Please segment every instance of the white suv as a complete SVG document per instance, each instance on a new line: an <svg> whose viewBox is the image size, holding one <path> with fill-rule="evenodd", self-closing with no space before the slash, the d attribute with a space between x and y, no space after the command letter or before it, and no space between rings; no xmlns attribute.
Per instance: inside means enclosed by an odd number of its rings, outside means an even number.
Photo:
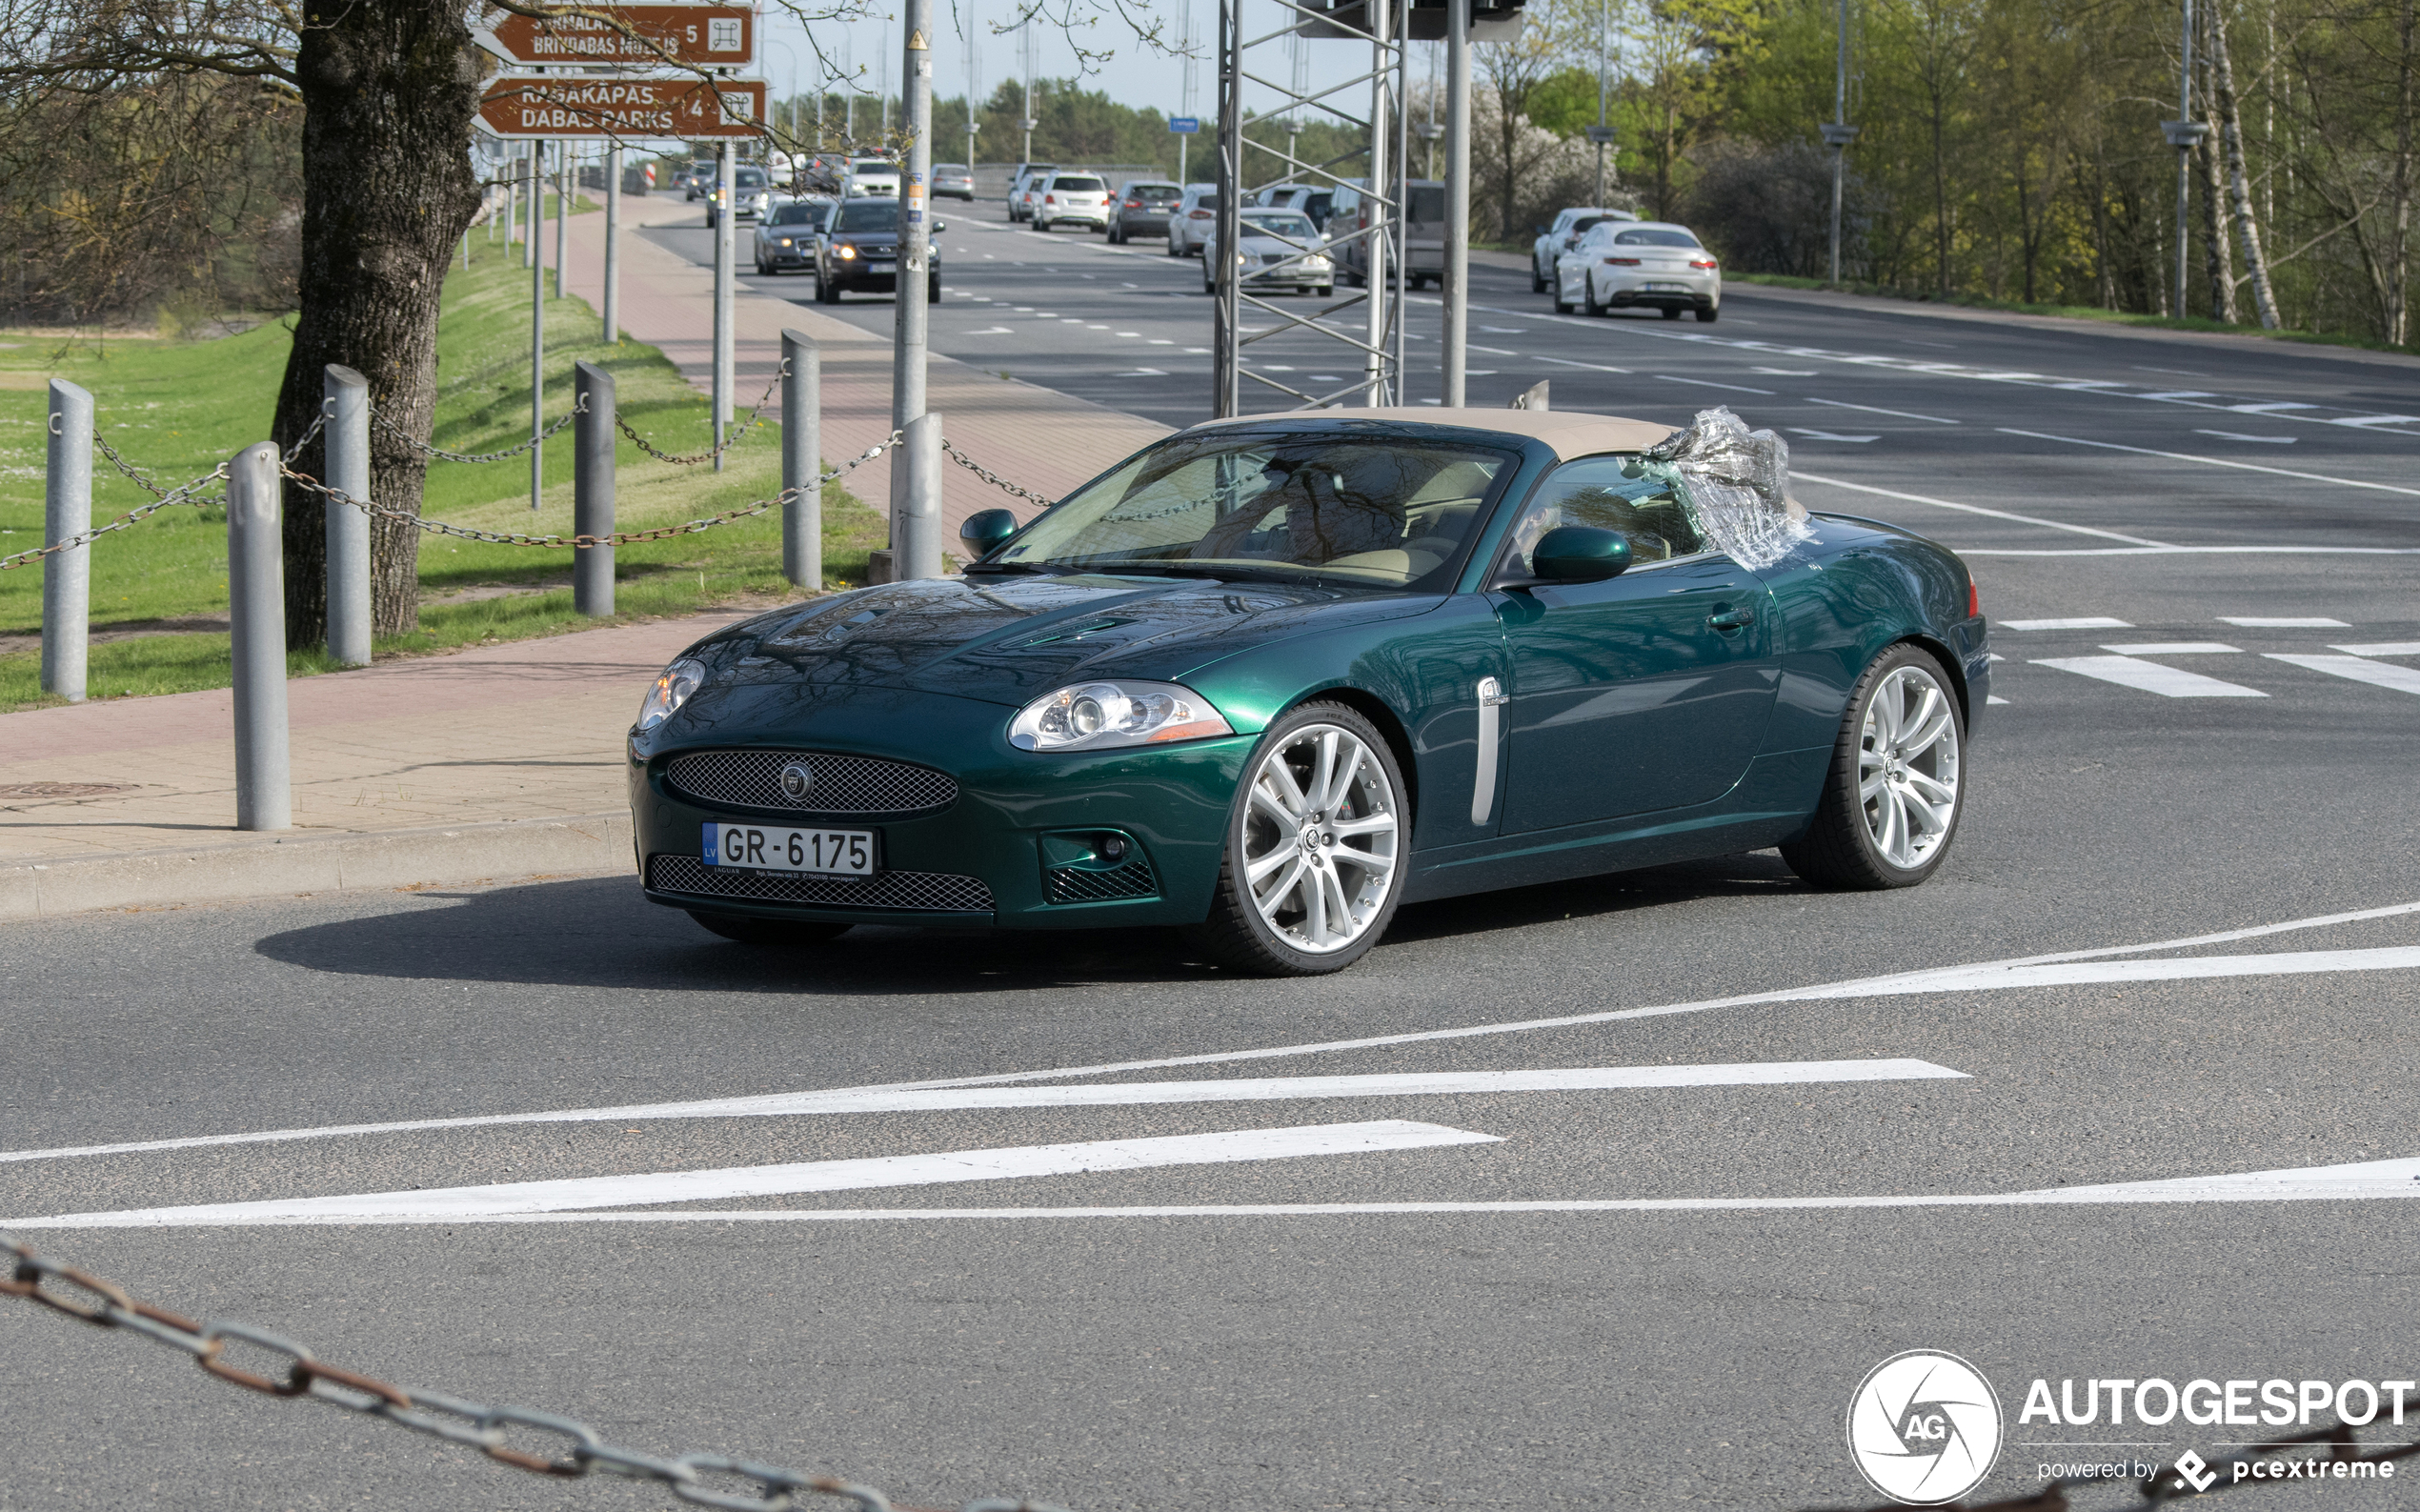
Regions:
<svg viewBox="0 0 2420 1512"><path fill-rule="evenodd" d="M1034 201L1030 213L1037 230L1047 233L1058 224L1070 222L1082 224L1097 232L1106 232L1114 208L1114 197L1104 180L1097 174L1079 172L1055 172L1041 184L1040 193Z"/></svg>

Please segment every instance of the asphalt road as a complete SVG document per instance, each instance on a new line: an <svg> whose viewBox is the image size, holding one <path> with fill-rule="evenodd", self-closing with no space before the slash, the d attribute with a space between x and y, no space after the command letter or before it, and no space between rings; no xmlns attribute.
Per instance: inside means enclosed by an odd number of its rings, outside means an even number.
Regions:
<svg viewBox="0 0 2420 1512"><path fill-rule="evenodd" d="M154 1228L75 1220L26 1236L181 1313L252 1321L375 1376L583 1418L632 1448L724 1452L862 1480L925 1505L998 1491L1082 1508L1875 1504L1843 1438L1858 1382L1899 1350L1954 1351L1994 1385L2008 1443L1974 1500L2028 1493L2047 1463L2170 1461L2292 1427L2048 1421L2023 1411L2032 1382L2420 1379L2419 1209L2420 905L2411 856L2420 703L2420 367L2309 350L2096 334L1733 292L1720 324L1553 318L1522 281L1486 273L1475 297L1482 403L1552 374L1556 403L1677 420L1715 399L1790 435L1807 502L1911 523L1970 554L2003 659L1970 755L1971 799L1956 852L1925 888L1882 896L1811 893L1769 853L1405 910L1386 942L1341 979L1276 983L1222 978L1161 934L1027 938L867 930L789 956L719 942L613 878L91 917L0 930L11 966L0 1034L0 1212L18 1220L164 1208ZM668 1504L647 1489L545 1482L354 1418L226 1388L152 1347L0 1299L10 1427L0 1509L145 1504L542 1508ZM1196 266L952 217L938 350L1180 424L1207 387ZM613 1203L555 1221L482 1221L465 1186L807 1165L814 1171L605 1186ZM2417 1460L2398 1481L2240 1488L2228 1506L2408 1506ZM252 1203L389 1193L393 1222L269 1223ZM2371 1172L2098 1195L2076 1189L2385 1162ZM955 1086L766 1106L726 1099L931 1082ZM2388 1443L2420 1440L2420 1396L2370 1431ZM292 1139L103 1150L283 1129Z"/></svg>

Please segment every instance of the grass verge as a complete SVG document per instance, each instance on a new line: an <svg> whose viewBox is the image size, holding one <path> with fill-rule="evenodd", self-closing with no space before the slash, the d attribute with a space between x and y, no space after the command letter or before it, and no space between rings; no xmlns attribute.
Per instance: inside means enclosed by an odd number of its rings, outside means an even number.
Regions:
<svg viewBox="0 0 2420 1512"><path fill-rule="evenodd" d="M49 377L63 377L91 391L101 431L136 468L164 484L187 481L267 433L291 343L290 323L275 321L210 340L0 333L0 556L41 543ZM229 613L224 507L174 507L92 544L90 690L95 699L225 687L230 679L228 634L200 628ZM435 445L464 454L498 451L526 438L530 409L529 274L514 251L472 237L473 267L450 273L440 314ZM562 633L616 621L582 619L572 609L569 551L425 537L418 557L421 630L377 643L380 659ZM693 613L723 603L796 596L780 574L780 518L774 512L694 534L616 549L616 620ZM711 443L709 407L657 349L628 341L606 346L597 315L582 299L548 298L544 400L551 418L570 404L573 363L586 360L614 373L620 415L667 453L701 452ZM716 514L779 492L779 426L767 420L726 454L725 472L658 463L624 437L616 443L616 524L641 530ZM491 464L431 463L424 514L471 528L571 534L573 454L568 429L548 446L534 511L527 456ZM0 574L0 713L59 701L38 691L41 566L30 564ZM836 483L824 489L825 581L863 582L868 551L882 542L883 520ZM105 521L151 496L96 456L93 516ZM332 670L323 651L290 651L292 675Z"/></svg>
<svg viewBox="0 0 2420 1512"><path fill-rule="evenodd" d="M1832 284L1824 280L1787 275L1724 273L1726 282L1800 290L1839 292L1914 303L2055 317L2143 328L2223 334L2413 355L2409 348L2367 338L2297 330L2265 330L2255 325L2233 325L2202 317L2173 317L2111 311L2098 308L2003 300L1957 292L1946 296L1934 292L1856 283Z"/></svg>

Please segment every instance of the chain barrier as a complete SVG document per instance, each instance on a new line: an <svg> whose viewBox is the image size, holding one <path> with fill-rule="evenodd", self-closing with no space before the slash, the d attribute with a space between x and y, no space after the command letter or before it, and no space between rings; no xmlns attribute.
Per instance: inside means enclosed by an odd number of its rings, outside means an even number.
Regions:
<svg viewBox="0 0 2420 1512"><path fill-rule="evenodd" d="M161 491L128 469L136 481L156 495L154 501L131 510L105 524L91 529L54 544L34 548L0 558L0 571L11 570L47 556L79 548L100 536L126 528L168 507L180 504L204 505L223 497L220 494L194 497L194 491L228 476L228 468L223 462L210 473L173 490ZM100 444L116 462L116 454L104 440Z"/></svg>
<svg viewBox="0 0 2420 1512"><path fill-rule="evenodd" d="M306 1398L440 1440L474 1447L501 1464L567 1480L600 1473L662 1483L682 1502L740 1512L789 1512L799 1491L847 1500L861 1512L925 1512L891 1502L881 1491L830 1477L814 1476L718 1454L690 1453L668 1459L608 1444L593 1427L574 1419L519 1407L492 1407L434 1391L413 1390L322 1361L303 1344L244 1324L221 1321L198 1322L134 1299L113 1282L43 1258L11 1236L0 1231L0 1253L14 1258L0 1295L21 1297L94 1326L133 1332L191 1357L206 1372L232 1384L272 1397ZM280 1358L283 1380L226 1362L229 1344L240 1342ZM568 1440L568 1445L551 1456L508 1445L507 1427L524 1428ZM1062 1512L1059 1508L1022 1501L985 1499L969 1502L961 1512Z"/></svg>
<svg viewBox="0 0 2420 1512"><path fill-rule="evenodd" d="M490 463L508 459L525 454L551 438L587 410L584 394L573 408L534 436L505 450L488 454L472 454L451 452L419 439L387 417L382 407L374 404L369 407L372 419L389 433L427 455L444 460L467 463ZM290 454L285 460L290 464L293 457Z"/></svg>
<svg viewBox="0 0 2420 1512"><path fill-rule="evenodd" d="M713 516L681 524L600 536L546 534L481 531L426 518L413 513L356 498L289 467L283 476L329 502L359 509L371 517L404 522L427 534L488 543L572 549L659 540L698 533L739 519L760 515L795 499L817 495L823 486L884 454L900 441L902 433L896 432L864 453L807 484Z"/></svg>
<svg viewBox="0 0 2420 1512"><path fill-rule="evenodd" d="M676 466L692 466L712 460L736 445L741 438L764 417L764 409L781 381L788 374L786 359L778 368L760 398L751 409L747 419L724 438L720 444L701 453L686 455L675 455L661 451L634 430L617 412L615 417L616 428L647 454L660 461Z"/></svg>
<svg viewBox="0 0 2420 1512"><path fill-rule="evenodd" d="M986 469L958 450L945 438L941 443L942 450L959 466L973 473L978 477L1013 495L1040 505L1047 508L1055 504L1056 500L1014 484Z"/></svg>

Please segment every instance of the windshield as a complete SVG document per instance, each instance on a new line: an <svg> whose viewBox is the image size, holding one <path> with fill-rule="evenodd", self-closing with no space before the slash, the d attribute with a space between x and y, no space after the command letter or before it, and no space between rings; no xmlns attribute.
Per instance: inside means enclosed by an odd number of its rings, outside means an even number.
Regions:
<svg viewBox="0 0 2420 1512"><path fill-rule="evenodd" d="M767 223L774 226L797 225L812 225L816 223L817 207L807 203L793 202L780 205L775 208Z"/></svg>
<svg viewBox="0 0 2420 1512"><path fill-rule="evenodd" d="M1242 234L1260 234L1284 238L1300 242L1314 239L1317 233L1306 216L1290 213L1262 213L1247 215L1243 220Z"/></svg>
<svg viewBox="0 0 2420 1512"><path fill-rule="evenodd" d="M1320 435L1220 433L1176 437L1161 443L1045 513L996 559L1002 564L1043 563L1150 574L1193 572L1222 577L1327 578L1376 587L1441 586L1482 516L1496 482L1513 471L1510 455L1480 447Z"/></svg>
<svg viewBox="0 0 2420 1512"><path fill-rule="evenodd" d="M1674 229L1644 229L1619 232L1613 238L1613 245L1697 249L1701 245L1693 235L1686 232Z"/></svg>
<svg viewBox="0 0 2420 1512"><path fill-rule="evenodd" d="M1105 186L1100 178L1088 176L1060 176L1054 181L1052 188L1058 192L1099 193L1104 192Z"/></svg>
<svg viewBox="0 0 2420 1512"><path fill-rule="evenodd" d="M834 231L843 232L872 232L897 229L898 217L898 201L887 198L877 199L868 198L850 202L840 209L838 222Z"/></svg>
<svg viewBox="0 0 2420 1512"><path fill-rule="evenodd" d="M1416 185L1410 190L1407 219L1413 223L1425 224L1442 222L1445 217L1445 197L1442 186L1433 185Z"/></svg>
<svg viewBox="0 0 2420 1512"><path fill-rule="evenodd" d="M767 182L767 176L763 170L744 168L736 171L735 181L740 189L755 189L764 187Z"/></svg>

